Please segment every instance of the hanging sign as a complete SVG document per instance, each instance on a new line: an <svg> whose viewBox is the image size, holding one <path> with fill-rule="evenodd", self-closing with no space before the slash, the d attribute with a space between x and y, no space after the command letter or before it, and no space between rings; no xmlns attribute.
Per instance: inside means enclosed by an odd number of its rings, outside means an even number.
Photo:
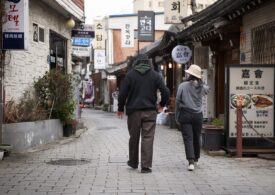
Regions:
<svg viewBox="0 0 275 195"><path fill-rule="evenodd" d="M106 63L105 50L94 50L94 68L97 69L105 69L106 67Z"/></svg>
<svg viewBox="0 0 275 195"><path fill-rule="evenodd" d="M164 3L164 17L165 19L164 23L167 24L181 24L181 18L182 18L187 16L188 0L165 0Z"/></svg>
<svg viewBox="0 0 275 195"><path fill-rule="evenodd" d="M155 38L155 13L152 11L138 11L138 40L140 41L144 41L144 42L148 41L149 42L153 42Z"/></svg>
<svg viewBox="0 0 275 195"><path fill-rule="evenodd" d="M93 48L96 49L105 49L105 41L106 37L105 32L105 24L103 20L95 20L95 35L93 44Z"/></svg>
<svg viewBox="0 0 275 195"><path fill-rule="evenodd" d="M180 64L186 64L191 58L192 57L192 53L191 49L187 46L181 45L179 45L175 47L172 51L172 59L176 62Z"/></svg>
<svg viewBox="0 0 275 195"><path fill-rule="evenodd" d="M2 37L3 35L3 49L8 49L10 50L15 49L13 50L27 49L28 37L29 32L28 31L28 10L29 12L28 0L6 0L5 3L5 16L3 16Z"/></svg>

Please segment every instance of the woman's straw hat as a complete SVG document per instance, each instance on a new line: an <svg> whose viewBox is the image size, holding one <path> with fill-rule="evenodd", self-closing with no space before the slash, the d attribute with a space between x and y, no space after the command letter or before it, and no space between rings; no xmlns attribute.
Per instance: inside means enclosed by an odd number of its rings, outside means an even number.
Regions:
<svg viewBox="0 0 275 195"><path fill-rule="evenodd" d="M198 65L192 64L187 71L186 69L185 72L196 77L200 79L202 78L202 71L200 67Z"/></svg>

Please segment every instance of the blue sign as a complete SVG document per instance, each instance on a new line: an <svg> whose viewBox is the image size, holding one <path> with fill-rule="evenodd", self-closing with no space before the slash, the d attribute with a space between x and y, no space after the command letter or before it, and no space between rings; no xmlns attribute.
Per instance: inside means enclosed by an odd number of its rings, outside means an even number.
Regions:
<svg viewBox="0 0 275 195"><path fill-rule="evenodd" d="M72 45L75 46L90 46L91 44L91 40L88 38L73 37L72 38Z"/></svg>
<svg viewBox="0 0 275 195"><path fill-rule="evenodd" d="M9 32L4 32L3 35L3 48L6 49L24 49L24 33L22 32L23 33Z"/></svg>

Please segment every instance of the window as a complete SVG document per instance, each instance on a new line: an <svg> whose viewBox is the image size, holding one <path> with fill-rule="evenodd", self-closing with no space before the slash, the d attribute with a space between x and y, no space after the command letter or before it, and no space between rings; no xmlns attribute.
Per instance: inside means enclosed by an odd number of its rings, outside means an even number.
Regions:
<svg viewBox="0 0 275 195"><path fill-rule="evenodd" d="M161 1L158 2L158 7L163 7L163 2Z"/></svg>
<svg viewBox="0 0 275 195"><path fill-rule="evenodd" d="M44 28L39 26L38 24L34 23L33 24L33 41L36 42L43 42L44 44L45 40L44 38L45 36L45 30Z"/></svg>
<svg viewBox="0 0 275 195"><path fill-rule="evenodd" d="M251 46L252 54L252 58L251 62L256 64L271 64L275 63L275 55L274 51L275 47L275 21L273 21L273 22L262 25L252 29L252 34L251 39L252 37Z"/></svg>
<svg viewBox="0 0 275 195"><path fill-rule="evenodd" d="M34 42L38 42L39 41L38 32L38 24L33 23L33 40Z"/></svg>
<svg viewBox="0 0 275 195"><path fill-rule="evenodd" d="M44 38L45 32L44 28L40 27L39 28L39 41L44 43L45 42Z"/></svg>
<svg viewBox="0 0 275 195"><path fill-rule="evenodd" d="M147 2L149 3L149 7L152 7L152 2L151 1Z"/></svg>

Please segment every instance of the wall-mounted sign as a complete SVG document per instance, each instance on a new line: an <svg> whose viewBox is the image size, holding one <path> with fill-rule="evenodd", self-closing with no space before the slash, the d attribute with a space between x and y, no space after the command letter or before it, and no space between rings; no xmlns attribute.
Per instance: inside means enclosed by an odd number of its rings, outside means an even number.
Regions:
<svg viewBox="0 0 275 195"><path fill-rule="evenodd" d="M71 35L73 36L71 37L77 37L90 38L94 38L94 29L92 25L86 24L84 24L82 25L77 28L72 29Z"/></svg>
<svg viewBox="0 0 275 195"><path fill-rule="evenodd" d="M203 118L207 118L211 117L209 115L209 110L207 102L208 100L207 101L207 97L206 95L202 97L202 108ZM208 73L207 69L202 69L202 74L204 83L207 84L208 82L207 77Z"/></svg>
<svg viewBox="0 0 275 195"><path fill-rule="evenodd" d="M275 65L239 65L233 66L233 65L228 67L228 80L229 88L228 94L229 98L228 103L228 123L229 137L236 137L236 108L239 103L242 107L245 118L243 116L242 123L242 130L244 138L259 138L260 136L256 132L252 130L252 127L257 131L264 137L274 137L274 101L275 79L274 80L275 72Z"/></svg>
<svg viewBox="0 0 275 195"><path fill-rule="evenodd" d="M89 38L72 37L71 41L72 39L72 45L75 46L90 46L91 44L91 39Z"/></svg>
<svg viewBox="0 0 275 195"><path fill-rule="evenodd" d="M3 42L3 49L10 49L8 50L17 49L27 49L28 47L28 21L29 9L28 0L23 0L9 1L5 0L5 15L2 20L4 21L3 24L2 30Z"/></svg>
<svg viewBox="0 0 275 195"><path fill-rule="evenodd" d="M138 11L138 40L140 41L144 41L144 42L148 41L149 42L153 42L155 39L155 13L152 11Z"/></svg>
<svg viewBox="0 0 275 195"><path fill-rule="evenodd" d="M185 64L190 60L192 56L192 52L190 48L187 46L181 45L179 45L175 47L172 51L172 59L176 62L180 64Z"/></svg>
<svg viewBox="0 0 275 195"><path fill-rule="evenodd" d="M76 56L83 57L89 57L91 55L91 51L90 47L86 47L72 46L72 54Z"/></svg>
<svg viewBox="0 0 275 195"><path fill-rule="evenodd" d="M164 14L165 24L176 24L181 23L181 18L185 17L187 16L188 4L189 1L187 0L165 0L164 3Z"/></svg>
<svg viewBox="0 0 275 195"><path fill-rule="evenodd" d="M94 50L94 68L97 69L105 69L106 67L106 61L105 50Z"/></svg>
<svg viewBox="0 0 275 195"><path fill-rule="evenodd" d="M124 23L121 29L121 47L123 48L127 48L134 47L134 29L133 25L129 24L131 23L126 23L125 25Z"/></svg>

